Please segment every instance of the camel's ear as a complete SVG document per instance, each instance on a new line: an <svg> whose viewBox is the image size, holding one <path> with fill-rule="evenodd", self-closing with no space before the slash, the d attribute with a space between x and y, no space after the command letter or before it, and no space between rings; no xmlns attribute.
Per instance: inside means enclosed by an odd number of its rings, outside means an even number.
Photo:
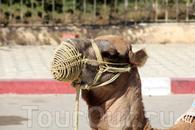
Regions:
<svg viewBox="0 0 195 130"><path fill-rule="evenodd" d="M140 67L144 65L147 60L148 56L145 51L145 50L142 49L134 53L131 51L129 51L129 61L132 66L136 66Z"/></svg>

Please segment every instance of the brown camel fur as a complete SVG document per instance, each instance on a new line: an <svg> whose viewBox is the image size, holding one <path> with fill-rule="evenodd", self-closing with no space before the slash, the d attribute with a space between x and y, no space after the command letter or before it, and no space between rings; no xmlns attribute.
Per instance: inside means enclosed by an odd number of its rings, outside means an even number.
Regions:
<svg viewBox="0 0 195 130"><path fill-rule="evenodd" d="M88 106L89 113L88 118L89 118L90 126L92 130L158 130L151 127L148 120L145 116L144 108L142 100L141 83L140 78L137 67L140 67L144 65L146 61L148 56L144 50L140 50L136 52L132 52L132 48L130 42L118 36L109 35L107 36L102 36L95 39L95 43L97 44L104 61L116 63L130 63L132 67L130 72L123 73L113 82L105 86L88 90L82 90L82 97L86 102ZM79 50L86 58L91 59L96 59L94 51L91 45L91 41L87 39L71 39ZM85 66L82 71L82 80L81 85L88 84L92 82L95 76L99 69L98 67L98 63L92 62L88 62ZM167 130L195 130L195 122L194 118L192 124L181 121L172 127ZM96 84L97 85L101 83L106 81L116 75L105 71ZM67 40L67 42L71 42Z"/></svg>

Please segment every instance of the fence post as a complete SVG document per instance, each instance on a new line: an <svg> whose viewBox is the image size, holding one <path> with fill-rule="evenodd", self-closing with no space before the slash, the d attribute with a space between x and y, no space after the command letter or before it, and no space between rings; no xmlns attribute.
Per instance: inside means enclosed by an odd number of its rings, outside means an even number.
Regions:
<svg viewBox="0 0 195 130"><path fill-rule="evenodd" d="M117 0L115 0L114 10L115 14L115 23L116 21L116 17L118 12L117 7Z"/></svg>
<svg viewBox="0 0 195 130"><path fill-rule="evenodd" d="M108 16L107 15L106 7L107 5L107 0L104 0L104 10L105 16ZM104 16L104 20L106 20L106 17L105 18Z"/></svg>
<svg viewBox="0 0 195 130"><path fill-rule="evenodd" d="M1 0L0 1L0 26L1 24Z"/></svg>
<svg viewBox="0 0 195 130"><path fill-rule="evenodd" d="M84 25L86 21L86 0L84 0L84 5L83 3L84 9L84 13L83 11L84 19Z"/></svg>
<svg viewBox="0 0 195 130"><path fill-rule="evenodd" d="M166 6L165 19L166 24L168 21L168 0L166 0Z"/></svg>
<svg viewBox="0 0 195 130"><path fill-rule="evenodd" d="M44 0L42 0L42 24L44 24Z"/></svg>
<svg viewBox="0 0 195 130"><path fill-rule="evenodd" d="M96 0L94 0L94 24L96 21Z"/></svg>
<svg viewBox="0 0 195 130"><path fill-rule="evenodd" d="M145 0L145 6L147 12L147 0Z"/></svg>
<svg viewBox="0 0 195 130"><path fill-rule="evenodd" d="M34 21L34 15L33 17L34 6L33 2L35 1L31 0L31 22L33 23L31 23L33 27Z"/></svg>
<svg viewBox="0 0 195 130"><path fill-rule="evenodd" d="M55 19L54 15L55 16L54 12L55 14L55 2L54 4L55 0L52 0L52 15L53 27L54 25Z"/></svg>
<svg viewBox="0 0 195 130"><path fill-rule="evenodd" d="M189 19L188 14L189 16L189 7L188 9L189 4L189 0L187 0L186 3L186 21L187 23Z"/></svg>
<svg viewBox="0 0 195 130"><path fill-rule="evenodd" d="M158 0L155 0L155 22L157 22L158 18Z"/></svg>
<svg viewBox="0 0 195 130"><path fill-rule="evenodd" d="M135 0L135 9L134 7L135 11L135 14L136 18L134 19L134 23L136 26L137 22L137 7L138 9L137 4L137 0Z"/></svg>
<svg viewBox="0 0 195 130"><path fill-rule="evenodd" d="M145 9L146 13L145 11L146 14L148 10L147 7L147 0L145 0Z"/></svg>
<svg viewBox="0 0 195 130"><path fill-rule="evenodd" d="M62 23L64 26L65 22L65 0L63 0L63 23Z"/></svg>
<svg viewBox="0 0 195 130"><path fill-rule="evenodd" d="M10 25L12 22L12 0L10 0L10 19L9 17L10 21Z"/></svg>
<svg viewBox="0 0 195 130"><path fill-rule="evenodd" d="M134 8L136 12L137 10L137 0L135 0L135 7Z"/></svg>
<svg viewBox="0 0 195 130"><path fill-rule="evenodd" d="M107 0L104 0L104 8L106 11L107 1Z"/></svg>
<svg viewBox="0 0 195 130"><path fill-rule="evenodd" d="M178 20L178 16L179 10L178 12L179 8L178 6L179 6L178 0L176 2L176 19L177 23L179 19Z"/></svg>
<svg viewBox="0 0 195 130"><path fill-rule="evenodd" d="M75 21L75 0L73 0L73 24Z"/></svg>
<svg viewBox="0 0 195 130"><path fill-rule="evenodd" d="M124 0L124 25L126 25L127 21L127 15L126 17L127 13L128 1L129 0Z"/></svg>
<svg viewBox="0 0 195 130"><path fill-rule="evenodd" d="M112 12L114 15L115 13L113 13L114 6L114 0L112 0L111 4L110 5L109 18L109 25L111 25L112 19Z"/></svg>
<svg viewBox="0 0 195 130"><path fill-rule="evenodd" d="M21 22L23 25L23 0L21 0L21 13L20 11Z"/></svg>

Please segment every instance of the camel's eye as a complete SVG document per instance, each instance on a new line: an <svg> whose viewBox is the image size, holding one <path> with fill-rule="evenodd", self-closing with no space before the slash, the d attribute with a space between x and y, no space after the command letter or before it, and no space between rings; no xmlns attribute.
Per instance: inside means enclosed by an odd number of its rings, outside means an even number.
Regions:
<svg viewBox="0 0 195 130"><path fill-rule="evenodd" d="M102 55L103 57L108 58L117 58L119 54L117 53L112 54L109 52L103 52Z"/></svg>
<svg viewBox="0 0 195 130"><path fill-rule="evenodd" d="M104 56L102 57L111 58L112 58L111 54L109 52L105 52L101 54Z"/></svg>

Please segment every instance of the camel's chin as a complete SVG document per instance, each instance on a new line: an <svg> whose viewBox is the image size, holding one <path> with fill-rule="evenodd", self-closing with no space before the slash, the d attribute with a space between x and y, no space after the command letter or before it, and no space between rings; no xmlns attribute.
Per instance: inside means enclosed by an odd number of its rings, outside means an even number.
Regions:
<svg viewBox="0 0 195 130"><path fill-rule="evenodd" d="M71 83L71 87L75 88L78 87L82 89L88 89L90 87L88 86L90 85L86 84L77 83L76 80Z"/></svg>

